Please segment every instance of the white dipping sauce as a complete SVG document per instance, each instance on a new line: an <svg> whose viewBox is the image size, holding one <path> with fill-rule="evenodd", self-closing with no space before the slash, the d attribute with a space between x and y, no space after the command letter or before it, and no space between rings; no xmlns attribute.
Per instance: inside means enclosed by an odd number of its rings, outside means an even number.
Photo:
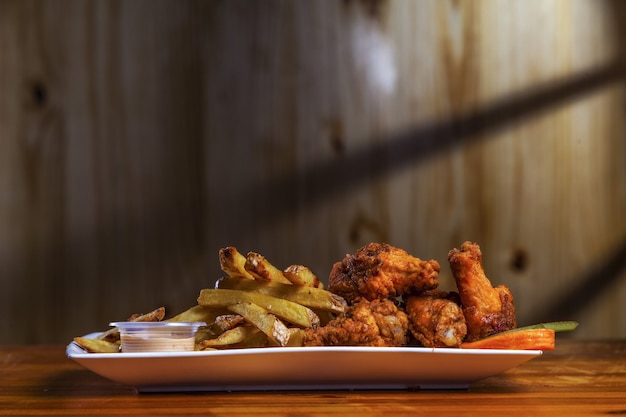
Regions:
<svg viewBox="0 0 626 417"><path fill-rule="evenodd" d="M195 350L195 334L199 327L207 325L202 322L115 322L110 324L119 328L121 341L121 350L123 353L144 352L172 352L191 351Z"/></svg>
<svg viewBox="0 0 626 417"><path fill-rule="evenodd" d="M186 351L193 351L195 347L195 337L179 338L174 338L160 337L156 338L132 336L121 336L122 348L122 352L163 352Z"/></svg>

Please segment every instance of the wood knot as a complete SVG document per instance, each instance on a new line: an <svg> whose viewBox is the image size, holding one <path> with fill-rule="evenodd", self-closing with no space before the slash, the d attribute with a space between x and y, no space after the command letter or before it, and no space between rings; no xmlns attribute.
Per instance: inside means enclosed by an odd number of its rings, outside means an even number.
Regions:
<svg viewBox="0 0 626 417"><path fill-rule="evenodd" d="M48 92L46 86L41 82L34 82L31 87L30 91L31 97L31 102L37 107L43 107L47 104L48 98Z"/></svg>
<svg viewBox="0 0 626 417"><path fill-rule="evenodd" d="M510 263L510 268L515 272L520 273L524 272L528 268L529 258L528 254L526 250L519 248L515 248L512 253Z"/></svg>

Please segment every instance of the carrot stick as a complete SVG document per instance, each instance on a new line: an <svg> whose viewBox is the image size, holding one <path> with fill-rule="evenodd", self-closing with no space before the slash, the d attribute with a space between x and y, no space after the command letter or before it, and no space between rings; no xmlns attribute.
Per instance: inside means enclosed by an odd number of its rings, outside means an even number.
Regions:
<svg viewBox="0 0 626 417"><path fill-rule="evenodd" d="M528 350L553 350L555 347L555 330L548 328L533 328L511 332L506 332L493 335L477 341L462 343L460 347L466 349L505 349Z"/></svg>

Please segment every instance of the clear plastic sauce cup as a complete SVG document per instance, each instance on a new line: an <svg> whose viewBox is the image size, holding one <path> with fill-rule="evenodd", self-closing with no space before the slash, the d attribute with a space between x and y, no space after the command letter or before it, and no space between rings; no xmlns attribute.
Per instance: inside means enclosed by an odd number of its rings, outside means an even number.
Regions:
<svg viewBox="0 0 626 417"><path fill-rule="evenodd" d="M205 322L113 322L109 324L118 328L120 332L121 344L121 349L123 353L140 352L162 352L193 351L195 347L195 335L198 329L202 326L206 326Z"/></svg>

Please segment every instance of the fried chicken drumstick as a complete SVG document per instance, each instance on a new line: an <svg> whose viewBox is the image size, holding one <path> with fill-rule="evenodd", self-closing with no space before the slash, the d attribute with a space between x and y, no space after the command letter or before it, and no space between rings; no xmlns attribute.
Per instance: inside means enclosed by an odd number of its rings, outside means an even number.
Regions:
<svg viewBox="0 0 626 417"><path fill-rule="evenodd" d="M448 254L448 259L459 293L467 327L467 334L466 341L475 341L496 333L516 328L516 319L512 293L506 286L501 285L494 288L484 272L482 264L482 254L479 246L471 242L464 242L459 249L452 249Z"/></svg>
<svg viewBox="0 0 626 417"><path fill-rule="evenodd" d="M400 296L407 292L419 292L436 288L438 284L439 263L435 260L424 261L409 254L404 250L384 243L370 243L357 250L353 255L349 254L345 256L343 260L334 264L329 277L329 290L334 293L343 297L350 304L362 298L367 300L386 299Z"/></svg>

